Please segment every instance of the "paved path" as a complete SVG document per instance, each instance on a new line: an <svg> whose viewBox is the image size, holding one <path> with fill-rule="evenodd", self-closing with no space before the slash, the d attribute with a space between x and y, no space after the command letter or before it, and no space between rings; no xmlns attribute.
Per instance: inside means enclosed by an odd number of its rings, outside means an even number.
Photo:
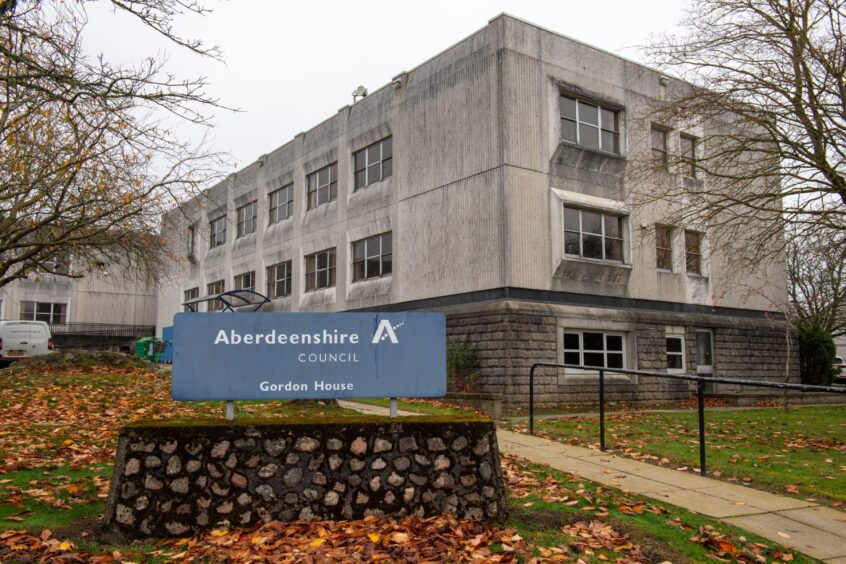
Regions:
<svg viewBox="0 0 846 564"><path fill-rule="evenodd" d="M564 472L572 473L586 479L672 504L737 526L745 530L831 564L846 564L846 513L808 501L779 495L654 465L586 448L571 446L540 438L499 429L497 435L501 452L510 453ZM373 414L387 414L387 408L344 401L340 401L341 406ZM399 411L398 415L420 415L407 411Z"/></svg>

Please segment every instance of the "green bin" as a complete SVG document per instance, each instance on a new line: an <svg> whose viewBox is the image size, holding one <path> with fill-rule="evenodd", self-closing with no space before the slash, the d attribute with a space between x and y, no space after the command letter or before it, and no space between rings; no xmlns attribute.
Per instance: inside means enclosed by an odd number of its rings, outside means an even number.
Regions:
<svg viewBox="0 0 846 564"><path fill-rule="evenodd" d="M155 337L144 337L137 340L135 346L135 355L140 358L146 360L152 360L153 358L151 343L157 340Z"/></svg>

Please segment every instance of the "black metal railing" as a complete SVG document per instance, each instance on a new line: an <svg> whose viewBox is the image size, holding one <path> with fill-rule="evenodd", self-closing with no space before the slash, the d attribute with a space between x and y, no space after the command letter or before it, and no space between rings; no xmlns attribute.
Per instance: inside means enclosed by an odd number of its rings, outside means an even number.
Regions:
<svg viewBox="0 0 846 564"><path fill-rule="evenodd" d="M155 326L149 325L137 325L81 322L68 322L70 323L50 324L50 330L52 335L78 335L112 337L132 337L155 336Z"/></svg>
<svg viewBox="0 0 846 564"><path fill-rule="evenodd" d="M543 362L538 362L531 366L529 377L529 428L530 434L534 435L534 378L536 368L543 367L572 369L599 373L599 391L600 449L605 451L605 372L610 373L696 382L697 391L700 467L700 472L704 477L706 470L705 437L705 385L716 383L764 388L787 389L809 392L820 392L840 394L846 394L846 387L819 386L781 382L775 382L668 373L574 365Z"/></svg>

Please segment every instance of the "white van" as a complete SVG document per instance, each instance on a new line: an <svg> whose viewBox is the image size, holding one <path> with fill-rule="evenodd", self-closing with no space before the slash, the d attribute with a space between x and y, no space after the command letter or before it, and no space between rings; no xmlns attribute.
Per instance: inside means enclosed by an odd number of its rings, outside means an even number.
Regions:
<svg viewBox="0 0 846 564"><path fill-rule="evenodd" d="M45 321L0 321L0 364L7 365L11 362L27 357L48 354L53 351L53 343L49 327Z"/></svg>

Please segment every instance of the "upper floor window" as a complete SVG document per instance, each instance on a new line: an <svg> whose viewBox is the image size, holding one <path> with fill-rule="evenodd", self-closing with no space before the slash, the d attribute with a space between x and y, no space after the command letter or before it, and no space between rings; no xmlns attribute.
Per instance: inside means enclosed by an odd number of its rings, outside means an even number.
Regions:
<svg viewBox="0 0 846 564"><path fill-rule="evenodd" d="M292 215L293 209L293 183L269 193L269 224L273 224L288 218Z"/></svg>
<svg viewBox="0 0 846 564"><path fill-rule="evenodd" d="M624 368L624 335L619 333L565 331L564 336L564 364L606 368Z"/></svg>
<svg viewBox="0 0 846 564"><path fill-rule="evenodd" d="M187 230L186 237L186 256L190 257L195 255L195 228L193 225L189 225Z"/></svg>
<svg viewBox="0 0 846 564"><path fill-rule="evenodd" d="M226 217L223 215L209 222L210 229L209 246L213 248L224 244L226 239Z"/></svg>
<svg viewBox="0 0 846 564"><path fill-rule="evenodd" d="M565 254L585 258L623 262L623 217L616 215L600 212L576 208L564 205L564 242Z"/></svg>
<svg viewBox="0 0 846 564"><path fill-rule="evenodd" d="M392 175L392 138L388 137L354 153L354 173L355 177L354 186L356 190L379 181Z"/></svg>
<svg viewBox="0 0 846 564"><path fill-rule="evenodd" d="M617 111L561 94L560 99L561 123L561 136L562 140L577 144L586 148L619 154L619 119Z"/></svg>
<svg viewBox="0 0 846 564"><path fill-rule="evenodd" d="M672 229L666 226L656 225L655 230L656 258L656 265L658 269L672 271Z"/></svg>
<svg viewBox="0 0 846 564"><path fill-rule="evenodd" d="M225 291L225 282L223 279L207 284L207 293L209 296L221 294ZM224 303L220 300L216 299L208 302L208 311L220 311L224 309Z"/></svg>
<svg viewBox="0 0 846 564"><path fill-rule="evenodd" d="M237 217L237 233L236 238L239 238L256 231L257 221L257 201L254 200L236 209Z"/></svg>
<svg viewBox="0 0 846 564"><path fill-rule="evenodd" d="M20 320L43 321L49 324L63 324L67 322L67 304L63 303L54 303L27 301L21 301Z"/></svg>
<svg viewBox="0 0 846 564"><path fill-rule="evenodd" d="M312 291L317 289L334 287L336 282L336 254L335 247L309 255L305 257L305 267L306 291Z"/></svg>
<svg viewBox="0 0 846 564"><path fill-rule="evenodd" d="M255 290L255 271L251 271L235 276L235 290Z"/></svg>
<svg viewBox="0 0 846 564"><path fill-rule="evenodd" d="M353 243L353 282L383 276L392 273L392 232L382 234L367 238Z"/></svg>
<svg viewBox="0 0 846 564"><path fill-rule="evenodd" d="M702 237L700 233L693 231L685 231L685 251L686 269L687 273L701 275L702 273L701 241Z"/></svg>
<svg viewBox="0 0 846 564"><path fill-rule="evenodd" d="M184 291L184 302L188 302L195 299L199 297L199 287L195 287ZM190 307L186 304L183 311L188 312L196 311L196 306Z"/></svg>
<svg viewBox="0 0 846 564"><path fill-rule="evenodd" d="M290 295L291 291L292 269L292 261L287 261L267 267L266 271L267 287L267 296L271 299Z"/></svg>
<svg viewBox="0 0 846 564"><path fill-rule="evenodd" d="M697 154L698 144L696 138L688 135L682 134L680 137L680 145L682 164L682 175L692 178L696 178L696 165L698 156Z"/></svg>
<svg viewBox="0 0 846 564"><path fill-rule="evenodd" d="M337 198L337 163L333 163L308 175L307 180L307 205L308 209L313 209L319 206L327 203Z"/></svg>
<svg viewBox="0 0 846 564"><path fill-rule="evenodd" d="M667 141L667 131L656 126L652 126L650 134L651 138L652 160L657 166L666 167L668 162Z"/></svg>

